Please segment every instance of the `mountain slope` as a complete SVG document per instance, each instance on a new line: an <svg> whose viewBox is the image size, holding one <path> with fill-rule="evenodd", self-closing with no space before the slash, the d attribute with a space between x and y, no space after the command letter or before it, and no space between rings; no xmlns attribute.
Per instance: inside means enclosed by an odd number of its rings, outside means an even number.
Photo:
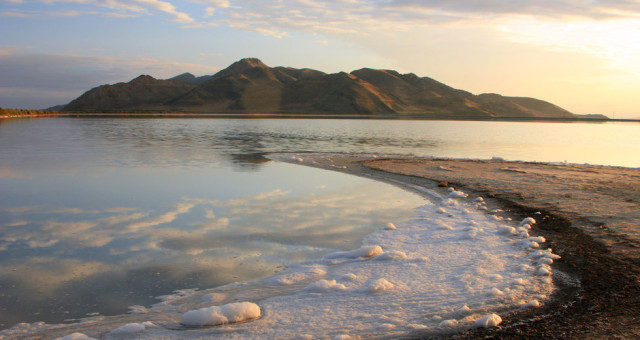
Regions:
<svg viewBox="0 0 640 340"><path fill-rule="evenodd" d="M197 77L190 73L186 72L187 73L184 73L169 79L170 80L178 80L189 83L194 84L201 84L205 82L213 76L208 75Z"/></svg>
<svg viewBox="0 0 640 340"><path fill-rule="evenodd" d="M88 91L65 106L64 111L98 111L121 110L163 110L165 102L169 99L181 94L197 86L197 85L178 80L159 80L147 75L142 75L126 83L120 83L113 85L103 85Z"/></svg>
<svg viewBox="0 0 640 340"><path fill-rule="evenodd" d="M564 118L571 118L575 116L568 111L550 103L538 99L522 97L506 97L496 94L482 94L476 97L479 103L492 112L499 116L504 116L508 115L512 112L518 112L524 117Z"/></svg>
<svg viewBox="0 0 640 340"><path fill-rule="evenodd" d="M213 112L275 112L279 111L283 88L288 84L295 82L295 78L279 69L273 69L263 64L259 59L242 59L216 74L199 86L169 101L168 105L180 111Z"/></svg>
<svg viewBox="0 0 640 340"><path fill-rule="evenodd" d="M327 74L317 70L282 67L269 67L256 58L245 58L211 76L196 77L188 72L167 80L158 80L148 76L141 76L127 83L101 86L88 91L65 107L66 111L150 110L156 111L223 113L297 113L415 115L445 118L449 117L546 118L575 118L574 114L550 103L532 98L518 97L506 97L496 94L475 95L449 86L427 77L419 77L414 74L401 74L395 71L364 68L348 73Z"/></svg>

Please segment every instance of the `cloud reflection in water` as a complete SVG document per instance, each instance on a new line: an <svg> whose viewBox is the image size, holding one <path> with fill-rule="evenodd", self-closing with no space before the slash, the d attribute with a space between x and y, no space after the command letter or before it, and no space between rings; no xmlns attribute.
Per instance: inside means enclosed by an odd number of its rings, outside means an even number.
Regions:
<svg viewBox="0 0 640 340"><path fill-rule="evenodd" d="M161 209L146 209L134 207L109 207L102 210L60 207L26 206L1 209L3 223L0 235L0 271L7 274L0 279L2 287L12 287L0 300L1 304L20 303L25 309L7 320L22 321L46 316L49 320L66 319L68 314L60 310L73 308L74 317L97 311L104 314L125 312L127 306L137 304L148 305L154 302L153 297L181 288L207 288L232 282L262 277L280 269L284 265L305 260L338 249L357 248L362 238L376 228L382 228L385 223L407 217L415 206L423 203L422 199L387 185L354 178L351 184L330 185L316 184L311 189L300 192L287 189L275 189L227 199L183 197Z"/></svg>

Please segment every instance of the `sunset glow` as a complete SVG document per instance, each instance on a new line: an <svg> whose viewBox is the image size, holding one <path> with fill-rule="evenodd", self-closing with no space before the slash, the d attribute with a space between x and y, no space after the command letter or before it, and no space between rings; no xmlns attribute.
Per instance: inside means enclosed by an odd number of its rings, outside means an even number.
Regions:
<svg viewBox="0 0 640 340"><path fill-rule="evenodd" d="M633 1L494 1L490 2L464 1L361 0L343 1L292 0L270 1L240 0L40 0L0 0L0 107L43 108L68 102L91 88L102 84L128 81L142 73L165 79L186 72L201 75L211 74L244 57L257 57L270 66L308 67L326 72L351 71L364 67L412 72L476 94L492 92L510 96L528 96L546 100L579 114L599 113L618 118L640 118L640 106L636 100L640 79L640 3Z"/></svg>

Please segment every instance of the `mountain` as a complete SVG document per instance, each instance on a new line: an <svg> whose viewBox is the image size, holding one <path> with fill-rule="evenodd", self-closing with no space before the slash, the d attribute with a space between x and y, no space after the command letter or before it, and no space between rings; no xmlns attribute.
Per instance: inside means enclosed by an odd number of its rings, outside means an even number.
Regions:
<svg viewBox="0 0 640 340"><path fill-rule="evenodd" d="M127 83L101 86L88 91L67 105L65 111L103 112L108 111L141 111L215 113L288 113L351 114L413 115L445 118L451 117L488 118L574 118L580 117L555 105L538 99L522 97L507 97L496 94L475 95L465 91L453 88L428 77L419 77L414 74L401 74L395 71L364 68L348 73L343 72L330 74L315 70L284 67L269 67L257 58L245 58L210 76L196 77L188 72L166 80L158 80L145 74Z"/></svg>
<svg viewBox="0 0 640 340"><path fill-rule="evenodd" d="M173 98L182 94L196 87L197 85L178 80L159 80L147 75L142 75L126 83L120 83L113 85L103 85L88 91L65 106L64 111L86 111L90 112L101 111L101 112L114 110L118 111L129 110L155 110L164 111L166 108L164 104L168 98Z"/></svg>
<svg viewBox="0 0 640 340"><path fill-rule="evenodd" d="M67 106L63 104L64 105L57 105L41 110L44 111L62 111Z"/></svg>
<svg viewBox="0 0 640 340"><path fill-rule="evenodd" d="M195 84L201 84L205 82L213 76L208 75L197 77L196 76L192 74L187 72L179 75L169 79L172 80L180 80L188 83Z"/></svg>

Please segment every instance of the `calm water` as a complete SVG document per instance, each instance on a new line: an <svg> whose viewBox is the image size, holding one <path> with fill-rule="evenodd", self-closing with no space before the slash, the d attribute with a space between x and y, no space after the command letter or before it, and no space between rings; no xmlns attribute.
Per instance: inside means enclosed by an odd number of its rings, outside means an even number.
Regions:
<svg viewBox="0 0 640 340"><path fill-rule="evenodd" d="M207 288L268 275L284 266L333 251L358 247L363 236L391 221L405 220L416 206L428 203L418 196L378 182L337 173L270 161L263 154L271 152L345 152L474 158L501 157L505 159L600 164L640 167L640 124L592 124L302 119L187 119L45 118L33 120L0 121L0 323L4 328L15 323L39 321L58 322L97 313L114 314L126 312L128 305L151 305L156 297L181 288Z"/></svg>

